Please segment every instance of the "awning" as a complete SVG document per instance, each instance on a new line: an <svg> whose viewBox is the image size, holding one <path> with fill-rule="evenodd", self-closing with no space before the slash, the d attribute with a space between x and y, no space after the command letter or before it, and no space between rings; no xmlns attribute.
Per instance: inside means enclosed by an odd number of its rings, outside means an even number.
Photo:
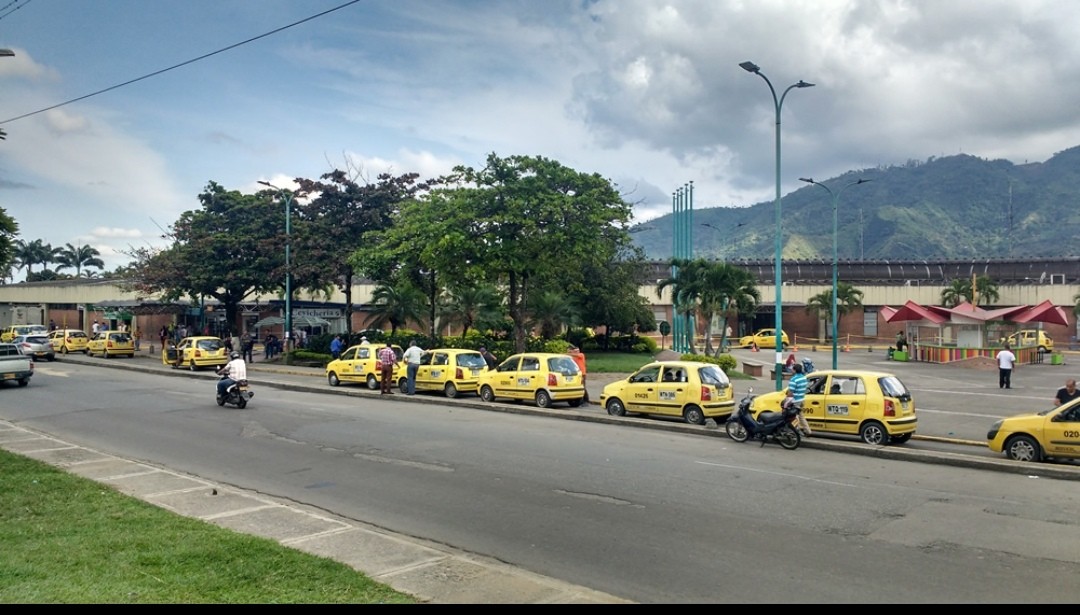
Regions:
<svg viewBox="0 0 1080 615"><path fill-rule="evenodd" d="M1062 307L1053 305L1049 300L1046 300L1035 306L1031 307L1026 311L1011 319L1014 322L1020 323L1041 322L1068 326L1069 324L1067 315Z"/></svg>
<svg viewBox="0 0 1080 615"><path fill-rule="evenodd" d="M885 318L886 322L917 321L926 320L936 324L940 324L949 321L948 317L941 315L914 302L909 300L905 305L897 309L886 307L882 308L881 311Z"/></svg>
<svg viewBox="0 0 1080 615"><path fill-rule="evenodd" d="M317 326L326 327L330 325L329 321L321 318L306 316L293 316L291 324L295 327L313 327ZM282 326L286 323L284 317L274 316L261 319L254 324L255 328Z"/></svg>

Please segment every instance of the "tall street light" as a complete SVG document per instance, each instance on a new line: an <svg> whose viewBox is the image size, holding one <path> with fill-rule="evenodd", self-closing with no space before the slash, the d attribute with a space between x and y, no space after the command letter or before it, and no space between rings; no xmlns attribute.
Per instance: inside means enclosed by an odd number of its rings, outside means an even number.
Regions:
<svg viewBox="0 0 1080 615"><path fill-rule="evenodd" d="M775 166L776 172L775 223L776 227L775 248L775 383L777 392L783 388L782 300L782 243L781 190L781 110L785 98L792 89L812 87L815 85L801 80L785 89L779 98L771 82L761 71L760 67L748 60L738 65L745 70L758 75L766 82L772 95L775 109Z"/></svg>
<svg viewBox="0 0 1080 615"><path fill-rule="evenodd" d="M286 274L285 285L285 339L286 349L290 348L292 337L291 285L290 237L291 233L291 204L294 196L268 182L259 180L258 183L278 191L284 200L285 206L285 270Z"/></svg>
<svg viewBox="0 0 1080 615"><path fill-rule="evenodd" d="M810 178L798 178L802 181L819 186L828 192L832 198L833 222L833 248L832 271L832 298L831 302L832 342L832 370L838 369L838 316L837 312L838 296L838 202L840 195L846 188L871 181L866 179L859 179L843 186L834 194L829 187Z"/></svg>

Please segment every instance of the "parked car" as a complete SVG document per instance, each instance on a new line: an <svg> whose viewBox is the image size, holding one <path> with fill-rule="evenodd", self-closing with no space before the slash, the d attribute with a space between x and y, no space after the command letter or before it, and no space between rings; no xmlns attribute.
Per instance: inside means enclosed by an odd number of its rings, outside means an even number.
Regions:
<svg viewBox="0 0 1080 615"><path fill-rule="evenodd" d="M1052 352L1054 348L1054 339L1044 331L1037 329L1028 329L1019 331L1002 339L1001 341L1007 341L1012 348L1030 347L1035 346L1042 352Z"/></svg>
<svg viewBox="0 0 1080 615"><path fill-rule="evenodd" d="M376 390L380 388L381 378L381 372L377 364L377 352L384 346L363 344L350 347L340 354L339 358L328 363L326 367L326 375L329 386L338 386L343 383L365 383L369 389ZM406 374L403 359L403 349L397 345L391 345L397 358L392 377L395 383Z"/></svg>
<svg viewBox="0 0 1080 615"><path fill-rule="evenodd" d="M760 329L752 335L744 336L739 340L738 346L744 348L749 348L755 344L759 348L775 348L776 340L775 328ZM789 339L786 332L781 331L781 342L784 350L789 344Z"/></svg>
<svg viewBox="0 0 1080 615"><path fill-rule="evenodd" d="M488 370L480 374L478 384L479 395L484 401L492 402L499 398L533 401L538 407L546 408L557 402L566 402L572 407L580 407L584 401L585 391L583 375L573 358L565 354L535 352L514 354L498 364L494 370Z"/></svg>
<svg viewBox="0 0 1080 615"><path fill-rule="evenodd" d="M623 416L632 412L649 415L682 417L688 424L704 425L707 418L716 419L730 415L734 409L734 393L729 379L722 369L713 363L686 361L656 361L642 367L625 379L610 383L601 390L600 403L611 416Z"/></svg>
<svg viewBox="0 0 1080 615"><path fill-rule="evenodd" d="M1080 459L1080 398L1052 409L1008 417L997 421L993 424L987 435L989 450L998 453L1004 453L1007 458L1018 461L1037 462L1052 459Z"/></svg>
<svg viewBox="0 0 1080 615"><path fill-rule="evenodd" d="M98 334L96 338L89 340L87 344L87 355L100 355L105 358L120 356L134 357L135 352L134 345L134 341L130 333L110 330Z"/></svg>
<svg viewBox="0 0 1080 615"><path fill-rule="evenodd" d="M813 432L849 435L855 435L868 444L906 443L916 431L917 421L914 398L901 380L891 373L855 370L824 370L807 374L808 388L803 407L803 414ZM754 399L751 410L755 418L764 410L779 411L786 392L782 390L759 395Z"/></svg>
<svg viewBox="0 0 1080 615"><path fill-rule="evenodd" d="M441 348L425 351L422 356L417 371L415 386L416 391L438 391L449 398L455 398L464 393L476 393L480 375L487 370L487 363L478 351L467 349ZM398 378L400 391L407 392L407 365Z"/></svg>
<svg viewBox="0 0 1080 615"><path fill-rule="evenodd" d="M217 368L229 362L229 356L222 338L211 336L184 337L177 345L169 345L162 349L162 362L175 368L186 366L193 372L203 368Z"/></svg>
<svg viewBox="0 0 1080 615"><path fill-rule="evenodd" d="M48 330L46 326L38 324L32 324L28 325L15 325L4 328L0 335L0 342L11 343L15 337L34 334L47 334Z"/></svg>
<svg viewBox="0 0 1080 615"><path fill-rule="evenodd" d="M55 352L47 336L42 333L37 333L33 334L16 336L11 343L20 347L23 354L30 356L35 360L42 359L49 361L55 361Z"/></svg>
<svg viewBox="0 0 1080 615"><path fill-rule="evenodd" d="M55 352L62 355L74 352L81 352L85 354L88 341L88 336L84 331L76 329L58 329L48 333L48 338Z"/></svg>

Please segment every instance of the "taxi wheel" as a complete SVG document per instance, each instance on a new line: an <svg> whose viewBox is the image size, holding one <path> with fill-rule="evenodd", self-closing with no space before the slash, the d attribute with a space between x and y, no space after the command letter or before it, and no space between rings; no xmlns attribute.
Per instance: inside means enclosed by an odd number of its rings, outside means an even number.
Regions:
<svg viewBox="0 0 1080 615"><path fill-rule="evenodd" d="M104 359L108 359L109 358L109 354L107 350L105 350L102 352L102 356Z"/></svg>
<svg viewBox="0 0 1080 615"><path fill-rule="evenodd" d="M380 388L380 382L373 373L367 376L366 383L367 387L371 390L376 390Z"/></svg>
<svg viewBox="0 0 1080 615"><path fill-rule="evenodd" d="M197 371L198 368L194 359L192 359L189 364L189 371L193 372Z"/></svg>
<svg viewBox="0 0 1080 615"><path fill-rule="evenodd" d="M495 402L495 396L493 391L490 386L484 385L480 390L480 395L481 399L487 402Z"/></svg>
<svg viewBox="0 0 1080 615"><path fill-rule="evenodd" d="M606 408L609 415L621 417L626 416L626 409L622 402L617 398L612 398L607 401Z"/></svg>
<svg viewBox="0 0 1080 615"><path fill-rule="evenodd" d="M60 352L65 355L68 354L69 351L66 345L64 346L62 346Z"/></svg>
<svg viewBox="0 0 1080 615"><path fill-rule="evenodd" d="M407 378L401 378L398 382L398 388L400 393L404 394L408 394L408 383Z"/></svg>
<svg viewBox="0 0 1080 615"><path fill-rule="evenodd" d="M339 378L335 372L329 372L327 376L329 386L335 387L340 386L341 382Z"/></svg>
<svg viewBox="0 0 1080 615"><path fill-rule="evenodd" d="M458 397L459 393L457 388L453 382L447 382L444 387L444 395L448 398L454 398Z"/></svg>
<svg viewBox="0 0 1080 615"><path fill-rule="evenodd" d="M859 437L865 443L875 445L883 445L887 443L889 439L888 433L882 424L875 421L868 421L862 425L859 431Z"/></svg>
<svg viewBox="0 0 1080 615"><path fill-rule="evenodd" d="M1028 436L1020 435L1012 438L1007 442L1004 450L1008 458L1012 460L1026 462L1039 462L1043 458L1040 446L1037 441Z"/></svg>
<svg viewBox="0 0 1080 615"><path fill-rule="evenodd" d="M547 408L551 407L552 403L552 399L549 393L545 390L538 390L535 395L535 402L538 407L543 408Z"/></svg>
<svg viewBox="0 0 1080 615"><path fill-rule="evenodd" d="M704 425L706 419L701 409L695 405L691 405L686 408L683 413L684 419L688 424Z"/></svg>
<svg viewBox="0 0 1080 615"><path fill-rule="evenodd" d="M890 437L890 442L894 444L902 444L906 442L911 439L912 433L907 433L905 434L901 434Z"/></svg>

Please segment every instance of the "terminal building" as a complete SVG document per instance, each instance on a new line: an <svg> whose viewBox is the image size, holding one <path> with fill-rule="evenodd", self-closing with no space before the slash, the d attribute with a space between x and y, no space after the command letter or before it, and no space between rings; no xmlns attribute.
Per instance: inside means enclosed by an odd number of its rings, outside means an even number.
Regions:
<svg viewBox="0 0 1080 615"><path fill-rule="evenodd" d="M888 314L909 302L929 306L940 305L942 293L956 281L985 276L996 284L998 299L987 309L1017 306L1034 306L1048 302L1065 314L1066 322L1032 322L1021 325L1004 320L978 324L987 346L1020 328L1041 328L1058 343L1056 350L1076 350L1077 328L1076 308L1080 297L1080 257L1054 259L922 261L839 261L837 278L862 292L862 307L839 318L837 340L858 348L888 346L900 330L915 334L907 337L917 343L954 345L966 339L956 331L974 323L944 329L917 322L889 322ZM225 314L213 302L191 301L166 302L123 289L115 280L88 278L0 285L0 325L36 323L89 330L95 320L141 332L144 342L155 340L162 326L183 324L190 330L216 334L252 331L264 319L284 316L285 301L279 296L256 297L242 306L239 323L225 323ZM782 262L782 327L797 347L831 343L829 324L806 309L808 300L832 287L832 262L824 260L794 260ZM346 314L343 294L338 289L329 298L295 291L291 302L293 323L313 335L365 329L374 283L362 279L353 286L353 314ZM775 281L773 260L731 260L727 263L747 269L757 278L760 301L756 313L733 316L727 320L735 338L775 324ZM640 292L658 321L674 322L670 285L658 294L658 283L672 274L666 262L653 262L643 274ZM711 328L697 325L697 337L718 336L724 325L718 319ZM423 331L427 328L416 324L412 328Z"/></svg>

